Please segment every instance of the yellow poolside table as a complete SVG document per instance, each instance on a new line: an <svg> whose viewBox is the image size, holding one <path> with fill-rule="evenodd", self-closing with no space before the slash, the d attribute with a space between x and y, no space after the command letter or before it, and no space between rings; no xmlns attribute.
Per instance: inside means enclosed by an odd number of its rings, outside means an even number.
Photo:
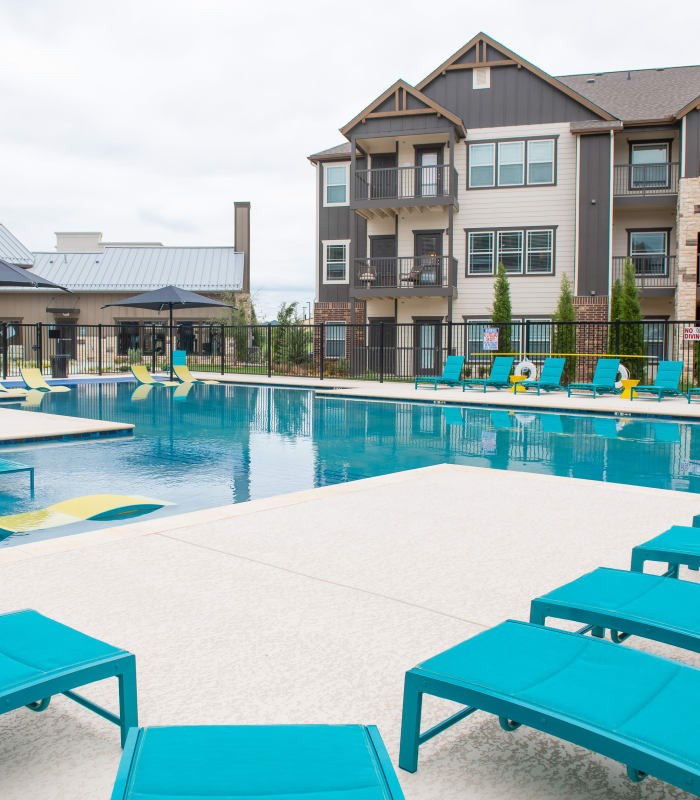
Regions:
<svg viewBox="0 0 700 800"><path fill-rule="evenodd" d="M513 385L513 395L517 392L522 392L520 393L527 391L523 388L518 386L520 382L528 379L528 375L512 375L508 377L510 381Z"/></svg>
<svg viewBox="0 0 700 800"><path fill-rule="evenodd" d="M631 394L631 389L639 384L641 380L635 379L622 379L621 382L624 388L620 396L623 399L632 399Z"/></svg>

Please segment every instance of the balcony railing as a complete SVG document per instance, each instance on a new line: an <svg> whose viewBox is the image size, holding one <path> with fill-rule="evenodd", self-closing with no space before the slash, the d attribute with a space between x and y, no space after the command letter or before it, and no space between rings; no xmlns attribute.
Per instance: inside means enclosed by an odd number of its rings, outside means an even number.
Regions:
<svg viewBox="0 0 700 800"><path fill-rule="evenodd" d="M401 257L355 258L353 286L357 289L374 290L397 289L411 289L416 290L442 288L450 286L450 258L446 256L410 256ZM454 257L451 263L456 264Z"/></svg>
<svg viewBox="0 0 700 800"><path fill-rule="evenodd" d="M635 271L636 285L641 289L673 288L676 286L677 274L676 255L667 255L645 254L639 255L613 257L612 282L618 279L622 280L623 278L625 264L628 258L632 261Z"/></svg>
<svg viewBox="0 0 700 800"><path fill-rule="evenodd" d="M421 201L455 197L457 188L457 172L451 165L445 165L367 169L355 170L355 201L380 200L404 200Z"/></svg>
<svg viewBox="0 0 700 800"><path fill-rule="evenodd" d="M678 183L680 171L680 163L672 162L651 164L626 164L614 166L614 174L613 191L615 196L624 197L676 194L678 190Z"/></svg>

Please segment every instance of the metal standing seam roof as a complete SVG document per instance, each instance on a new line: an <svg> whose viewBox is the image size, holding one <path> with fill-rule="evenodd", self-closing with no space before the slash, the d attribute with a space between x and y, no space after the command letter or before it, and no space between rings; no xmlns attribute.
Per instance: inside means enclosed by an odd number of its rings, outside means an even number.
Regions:
<svg viewBox="0 0 700 800"><path fill-rule="evenodd" d="M102 252L77 253L65 252L35 252L32 271L74 292L139 292L171 285L194 291L241 291L243 282L244 254L228 247L108 247Z"/></svg>
<svg viewBox="0 0 700 800"><path fill-rule="evenodd" d="M0 223L0 258L8 263L20 266L31 266L34 262L34 256L4 225Z"/></svg>

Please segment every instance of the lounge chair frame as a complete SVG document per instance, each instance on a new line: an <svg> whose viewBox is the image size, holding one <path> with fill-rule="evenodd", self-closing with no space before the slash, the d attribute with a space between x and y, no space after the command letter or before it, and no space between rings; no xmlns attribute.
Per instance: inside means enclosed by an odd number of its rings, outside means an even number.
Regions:
<svg viewBox="0 0 700 800"><path fill-rule="evenodd" d="M460 386L461 382L460 376L464 366L465 358L461 356L448 356L443 367L443 374L440 376L416 376L414 379L414 389L418 388L419 384L423 384L432 385L436 391L439 385L444 385L449 387ZM446 373L456 374L456 378L445 377ZM459 368L457 371L455 365L459 364Z"/></svg>
<svg viewBox="0 0 700 800"><path fill-rule="evenodd" d="M135 656L128 652L114 648L114 655L89 660L79 665L53 669L33 679L15 683L7 688L0 687L0 714L25 707L37 713L47 709L53 696L61 694L119 727L122 747L126 744L128 729L138 725L137 694ZM114 713L75 692L75 688L116 676L118 683L119 713ZM37 614L31 608L7 613L14 614L28 613Z"/></svg>
<svg viewBox="0 0 700 800"><path fill-rule="evenodd" d="M630 396L631 401L635 399L635 394L644 393L657 395L657 401L660 402L663 397L685 396L685 393L680 391L678 387L682 373L683 365L683 361L661 361L659 364L656 378L654 384L646 385L639 385L631 387ZM675 381L675 387L671 384Z"/></svg>
<svg viewBox="0 0 700 800"><path fill-rule="evenodd" d="M596 364L593 380L589 383L577 382L569 383L567 387L567 393L570 398L572 394L572 390L577 390L574 394L582 395L586 392L592 392L594 400L598 394L617 394L618 390L615 386L615 377L619 368L620 360L611 358L599 358ZM604 384L596 381L596 374L604 362L611 362L616 363L615 375L611 384Z"/></svg>
<svg viewBox="0 0 700 800"><path fill-rule="evenodd" d="M535 388L539 397L541 390L548 391L561 391L565 389L561 384L561 378L565 366L566 358L547 358L544 363L540 379L538 380L526 380L519 383L518 387L518 391L527 391ZM550 380L543 380L543 376L548 368L552 374L558 372L558 381L554 382Z"/></svg>
<svg viewBox="0 0 700 800"><path fill-rule="evenodd" d="M485 394L488 387L498 388L509 387L511 384L509 378L513 365L514 359L506 356L496 356L492 365L489 378L470 378L462 380L462 392L467 388L482 388ZM507 362L509 362L506 379L505 381L494 379L491 377L498 361L499 369Z"/></svg>

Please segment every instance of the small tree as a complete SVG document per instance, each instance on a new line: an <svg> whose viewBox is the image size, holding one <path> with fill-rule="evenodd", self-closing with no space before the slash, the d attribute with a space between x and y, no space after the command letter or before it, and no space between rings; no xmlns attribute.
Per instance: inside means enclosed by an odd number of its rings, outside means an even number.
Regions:
<svg viewBox="0 0 700 800"><path fill-rule="evenodd" d="M312 330L304 324L298 312L298 303L295 301L290 303L282 303L277 315L277 324L272 331L272 342L273 358L276 363L280 363L284 360L296 366L305 365L310 359L312 343Z"/></svg>
<svg viewBox="0 0 700 800"><path fill-rule="evenodd" d="M499 262L496 280L494 284L494 299L491 320L499 328L498 353L511 353L511 329L512 313L509 282L504 265Z"/></svg>
<svg viewBox="0 0 700 800"><path fill-rule="evenodd" d="M620 332L620 353L631 355L644 355L646 351L642 321L642 315L634 267L629 257L625 263L620 301L620 318L623 323ZM644 373L644 358L631 358L627 364L631 378L641 379Z"/></svg>
<svg viewBox="0 0 700 800"><path fill-rule="evenodd" d="M564 275L561 282L560 294L556 310L553 316L555 328L552 344L552 352L566 354L563 378L567 383L575 377L576 355L570 355L576 352L576 325L570 323L575 323L576 316L571 285L568 277ZM566 323L561 325L555 323Z"/></svg>
<svg viewBox="0 0 700 800"><path fill-rule="evenodd" d="M614 323L621 318L621 300L623 288L621 280L617 278L613 285L610 297L610 317L611 324L609 328L608 339L608 354L618 354L618 345L616 333L616 326Z"/></svg>

